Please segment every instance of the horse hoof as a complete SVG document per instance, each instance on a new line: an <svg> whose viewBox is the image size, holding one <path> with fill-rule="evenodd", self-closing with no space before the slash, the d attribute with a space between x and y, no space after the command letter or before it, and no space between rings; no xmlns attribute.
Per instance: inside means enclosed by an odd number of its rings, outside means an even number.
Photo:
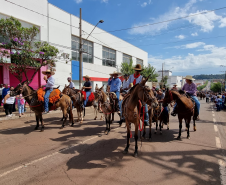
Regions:
<svg viewBox="0 0 226 185"><path fill-rule="evenodd" d="M134 157L137 158L138 154L138 152L134 152Z"/></svg>
<svg viewBox="0 0 226 185"><path fill-rule="evenodd" d="M189 129L186 127L185 131L187 131Z"/></svg>
<svg viewBox="0 0 226 185"><path fill-rule="evenodd" d="M186 138L190 140L190 136L186 136L188 137Z"/></svg>
<svg viewBox="0 0 226 185"><path fill-rule="evenodd" d="M63 129L64 127L65 126L61 126L60 129Z"/></svg>
<svg viewBox="0 0 226 185"><path fill-rule="evenodd" d="M39 127L36 126L34 130L38 130Z"/></svg>
<svg viewBox="0 0 226 185"><path fill-rule="evenodd" d="M105 131L105 135L108 135L109 132L107 131Z"/></svg>
<svg viewBox="0 0 226 185"><path fill-rule="evenodd" d="M44 132L44 129L41 129L40 132Z"/></svg>
<svg viewBox="0 0 226 185"><path fill-rule="evenodd" d="M157 134L157 131L155 131L154 134Z"/></svg>
<svg viewBox="0 0 226 185"><path fill-rule="evenodd" d="M162 135L162 131L161 130L160 135Z"/></svg>
<svg viewBox="0 0 226 185"><path fill-rule="evenodd" d="M128 154L128 150L126 148L123 152L123 154Z"/></svg>
<svg viewBox="0 0 226 185"><path fill-rule="evenodd" d="M180 140L181 140L181 137L179 136L175 139Z"/></svg>
<svg viewBox="0 0 226 185"><path fill-rule="evenodd" d="M95 121L97 118L94 118Z"/></svg>
<svg viewBox="0 0 226 185"><path fill-rule="evenodd" d="M169 130L169 127L166 129Z"/></svg>
<svg viewBox="0 0 226 185"><path fill-rule="evenodd" d="M72 126L71 127L75 126L74 125L74 123L70 125Z"/></svg>
<svg viewBox="0 0 226 185"><path fill-rule="evenodd" d="M193 131L196 131L196 127L192 128L195 130Z"/></svg>

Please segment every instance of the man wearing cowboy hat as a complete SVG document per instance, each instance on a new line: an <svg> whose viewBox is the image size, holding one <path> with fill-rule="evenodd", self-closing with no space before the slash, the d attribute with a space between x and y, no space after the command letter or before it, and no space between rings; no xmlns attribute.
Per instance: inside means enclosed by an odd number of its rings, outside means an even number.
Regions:
<svg viewBox="0 0 226 185"><path fill-rule="evenodd" d="M142 70L143 72L142 66L140 64L136 64L135 69L134 67L135 73L131 75L130 74L129 81L128 79L130 86L131 87L141 82L143 77L142 76L140 73L141 73ZM145 126L149 126L149 120L148 107L146 103L145 105L145 118L144 122Z"/></svg>
<svg viewBox="0 0 226 185"><path fill-rule="evenodd" d="M117 77L122 74L116 71L115 71L111 74L109 75L111 76L108 81L108 85L110 85L110 92L114 92L116 94L117 98L117 100L116 105L115 105L119 115L120 113L121 115L121 108L119 104L120 92L121 84L122 84L120 79Z"/></svg>
<svg viewBox="0 0 226 185"><path fill-rule="evenodd" d="M44 104L45 111L44 114L47 114L49 111L49 98L50 94L53 90L54 84L55 84L55 80L53 76L56 73L54 72L50 69L46 69L48 70L42 72L42 74L47 75L45 76L44 77L45 82L46 80L46 85L41 86L43 87L47 87L45 89Z"/></svg>
<svg viewBox="0 0 226 185"><path fill-rule="evenodd" d="M128 91L129 87L129 82L128 78L129 80L129 76L130 75L126 74L122 77L124 77L124 82L123 80L121 91L126 93Z"/></svg>
<svg viewBox="0 0 226 185"><path fill-rule="evenodd" d="M193 80L196 80L191 77L193 76L188 75L184 78L182 78L186 80L186 82L183 87L182 90L185 91L186 95L187 94L194 100L197 107L197 111L198 117L197 119L199 120L199 115L200 105L200 101L199 103L196 93L197 91L197 87L195 83L193 83ZM171 115L174 116L176 115L175 110L175 108L177 104L175 102L173 113L172 111Z"/></svg>
<svg viewBox="0 0 226 185"><path fill-rule="evenodd" d="M74 89L75 89L75 86L73 82L72 81L71 77L68 77L67 79L69 83L69 88Z"/></svg>
<svg viewBox="0 0 226 185"><path fill-rule="evenodd" d="M172 90L177 90L177 85L176 84L174 85L173 86Z"/></svg>
<svg viewBox="0 0 226 185"><path fill-rule="evenodd" d="M86 93L86 100L84 102L84 107L85 107L88 101L89 97L91 94L92 89L92 85L90 81L90 77L87 75L82 77L85 78L85 82L82 88L82 91L83 89Z"/></svg>

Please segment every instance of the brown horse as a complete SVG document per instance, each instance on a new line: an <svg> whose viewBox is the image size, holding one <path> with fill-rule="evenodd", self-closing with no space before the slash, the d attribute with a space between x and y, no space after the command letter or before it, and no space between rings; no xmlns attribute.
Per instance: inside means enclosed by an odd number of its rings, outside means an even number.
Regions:
<svg viewBox="0 0 226 185"><path fill-rule="evenodd" d="M110 126L111 124L114 119L115 106L114 99L116 99L117 98L115 94L114 93L104 92L103 89L104 86L103 85L100 89L96 88L96 95L100 104L101 111L102 111L105 117L106 125L106 127L105 134L108 135L111 129Z"/></svg>
<svg viewBox="0 0 226 185"><path fill-rule="evenodd" d="M64 94L68 95L72 99L74 107L77 109L77 113L78 117L77 121L81 123L83 122L83 119L85 115L85 109L83 108L84 100L83 96L80 90L76 90L72 89L65 85L65 87L62 92ZM94 120L98 119L97 118L98 108L98 103L96 95L96 93L94 93L95 99L91 102L90 102L89 106L88 103L86 107L93 106L94 108L94 113L95 117ZM84 111L84 115L83 117L83 113ZM101 117L102 119L102 116Z"/></svg>
<svg viewBox="0 0 226 185"><path fill-rule="evenodd" d="M28 82L23 82L23 83L18 85L14 90L10 92L10 95L13 96L21 94L24 96L26 101L29 105L31 110L35 112L36 120L36 124L37 122L35 129L36 131L39 127L39 120L41 123L41 131L44 131L44 126L42 113L44 110L43 102L39 102L38 100L37 91L36 91L31 87L26 83ZM64 117L63 123L61 127L62 129L65 125L65 123L69 113L69 117L72 122L72 126L74 124L72 110L72 104L69 96L62 94L59 100L54 104L56 105L52 105L48 108L52 109L56 109L60 106L63 113L63 119Z"/></svg>
<svg viewBox="0 0 226 185"><path fill-rule="evenodd" d="M182 138L181 137L182 121L184 119L186 124L187 132L187 138L190 139L190 131L189 133L191 117L193 117L193 121L194 131L196 131L196 129L195 120L197 119L197 115L195 109L195 102L193 102L191 98L186 97L186 95L184 94L180 94L179 92L175 91L171 91L167 89L164 100L163 99L163 104L166 105L172 102L172 101L176 101L177 105L177 109L179 122L179 134L177 138L178 139Z"/></svg>
<svg viewBox="0 0 226 185"><path fill-rule="evenodd" d="M149 87L145 86L145 84L147 81L149 77L148 77L140 83L131 88L128 95L125 97L122 103L123 117L124 115L126 123L127 129L127 144L125 148L123 153L126 154L128 153L128 149L130 145L130 137L131 127L131 123L134 123L135 127L135 136L134 134L135 142L135 149L134 156L137 157L138 153L138 148L137 144L138 136L138 127L140 123L141 116L139 113L139 107L140 105L139 100L145 104L145 103L152 107L156 107L158 106L158 102L153 92ZM149 136L151 136L151 122L150 123L150 127ZM151 121L150 116L149 115L149 120Z"/></svg>

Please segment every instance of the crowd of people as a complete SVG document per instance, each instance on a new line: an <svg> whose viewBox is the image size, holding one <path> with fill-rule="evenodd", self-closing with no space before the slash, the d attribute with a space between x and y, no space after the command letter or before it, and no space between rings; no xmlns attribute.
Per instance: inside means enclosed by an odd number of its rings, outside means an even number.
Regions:
<svg viewBox="0 0 226 185"><path fill-rule="evenodd" d="M12 85L11 87L7 84L0 84L0 106L4 105L3 106L5 113L6 117L11 117L14 115L11 113L16 112L16 103L18 108L19 113L19 117L22 117L20 116L24 115L25 109L25 101L22 95L23 94L21 94L17 96L10 96L9 92L14 90L14 88Z"/></svg>
<svg viewBox="0 0 226 185"><path fill-rule="evenodd" d="M211 102L215 103L215 110L216 108L218 112L219 111L226 109L226 97L225 99L226 93L224 92L220 93L216 93L208 92L205 94L206 98L206 102Z"/></svg>

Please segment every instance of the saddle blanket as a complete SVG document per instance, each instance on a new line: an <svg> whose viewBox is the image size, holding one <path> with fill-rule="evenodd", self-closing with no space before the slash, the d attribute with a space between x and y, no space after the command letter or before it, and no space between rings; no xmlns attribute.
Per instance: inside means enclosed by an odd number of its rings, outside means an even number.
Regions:
<svg viewBox="0 0 226 185"><path fill-rule="evenodd" d="M88 102L88 103L91 102L93 102L95 98L93 93L92 91L89 97ZM85 102L86 98L86 92L85 91L81 91L81 92L83 96L83 99Z"/></svg>
<svg viewBox="0 0 226 185"><path fill-rule="evenodd" d="M61 91L58 89L53 89L53 90L50 94L49 99L49 103L52 103L53 104L60 99L60 97ZM39 88L37 91L38 101L43 102L44 102L45 90L42 89L44 88Z"/></svg>

